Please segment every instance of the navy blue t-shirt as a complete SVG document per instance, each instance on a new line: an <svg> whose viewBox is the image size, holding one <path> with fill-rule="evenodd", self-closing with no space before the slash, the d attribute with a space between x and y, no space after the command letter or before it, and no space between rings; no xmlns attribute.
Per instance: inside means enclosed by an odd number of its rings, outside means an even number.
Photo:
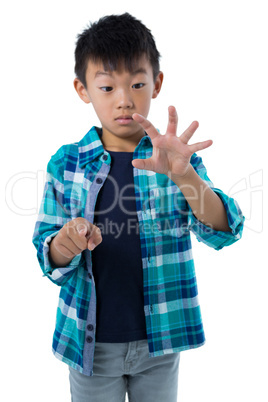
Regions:
<svg viewBox="0 0 268 402"><path fill-rule="evenodd" d="M103 242L92 251L92 265L96 288L97 304L96 342L129 342L147 338L144 310L143 277L140 242L135 198L132 159L134 153L108 151L111 156L111 167L110 172L98 196L95 209L94 223L101 229Z"/></svg>

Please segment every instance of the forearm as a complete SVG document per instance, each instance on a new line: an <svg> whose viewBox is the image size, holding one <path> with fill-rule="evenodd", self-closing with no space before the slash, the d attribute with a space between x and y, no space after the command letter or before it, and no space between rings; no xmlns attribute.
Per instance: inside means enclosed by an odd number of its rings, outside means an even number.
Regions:
<svg viewBox="0 0 268 402"><path fill-rule="evenodd" d="M214 230L225 231L232 231L229 227L226 211L222 202L218 195L200 178L191 165L186 175L182 177L171 174L172 181L179 187L197 219L206 225L211 226Z"/></svg>

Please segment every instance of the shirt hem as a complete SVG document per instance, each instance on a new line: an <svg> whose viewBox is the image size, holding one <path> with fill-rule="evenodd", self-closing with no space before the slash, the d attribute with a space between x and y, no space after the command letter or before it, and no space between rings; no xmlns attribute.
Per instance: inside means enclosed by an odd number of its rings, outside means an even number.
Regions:
<svg viewBox="0 0 268 402"><path fill-rule="evenodd" d="M61 355L57 352L52 349L52 351L55 357L62 362L66 364L70 367L77 371L78 371L82 374L86 375L87 376L93 376L93 370L91 369L83 369L80 365L76 364L70 360Z"/></svg>
<svg viewBox="0 0 268 402"><path fill-rule="evenodd" d="M187 345L179 347L168 349L160 350L162 351L149 352L149 357L155 357L164 355L168 354L177 353L188 350L198 348L202 346L206 343L206 341L202 342L203 343L192 345Z"/></svg>

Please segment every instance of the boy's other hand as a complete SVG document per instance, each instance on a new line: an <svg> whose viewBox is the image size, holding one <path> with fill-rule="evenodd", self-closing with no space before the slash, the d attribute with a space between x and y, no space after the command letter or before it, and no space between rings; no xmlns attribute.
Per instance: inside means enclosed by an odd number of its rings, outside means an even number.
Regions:
<svg viewBox="0 0 268 402"><path fill-rule="evenodd" d="M76 218L64 225L57 235L54 238L50 244L50 257L54 265L59 266L64 266L68 265L73 258L84 250L88 249L92 251L95 247L101 243L102 239L101 232L99 228L88 221L84 218Z"/></svg>
<svg viewBox="0 0 268 402"><path fill-rule="evenodd" d="M181 177L186 175L189 169L191 156L196 152L204 149L212 145L212 141L210 140L189 145L188 143L191 138L197 129L199 125L198 121L193 121L189 127L178 137L177 132L178 118L176 110L174 106L168 107L169 119L166 134L162 136L146 118L136 113L132 115L133 119L139 123L150 137L153 145L153 156L147 159L134 159L132 162L133 166L139 169L145 169L168 175L169 176L172 174Z"/></svg>

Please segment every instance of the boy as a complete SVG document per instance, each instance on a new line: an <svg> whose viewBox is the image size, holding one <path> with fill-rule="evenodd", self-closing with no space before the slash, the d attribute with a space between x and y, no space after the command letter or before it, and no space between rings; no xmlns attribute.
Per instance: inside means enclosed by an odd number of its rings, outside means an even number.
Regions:
<svg viewBox="0 0 268 402"><path fill-rule="evenodd" d="M80 142L61 147L49 162L44 196L33 239L42 270L50 280L61 287L53 345L54 355L69 365L72 401L123 402L127 391L130 402L159 401L176 402L180 351L201 346L205 342L190 242L190 230L204 243L218 250L235 242L241 237L244 219L236 202L214 187L199 156L194 153L210 146L212 141L187 145L199 125L195 120L181 136L177 137L177 114L174 107L169 107L169 120L166 135L161 135L147 119L152 98L156 98L161 90L163 75L159 68L159 54L150 31L139 21L127 14L104 17L85 30L78 38L75 53L76 64L74 86L80 98L87 103L92 103L101 123L101 128L93 127Z"/></svg>

